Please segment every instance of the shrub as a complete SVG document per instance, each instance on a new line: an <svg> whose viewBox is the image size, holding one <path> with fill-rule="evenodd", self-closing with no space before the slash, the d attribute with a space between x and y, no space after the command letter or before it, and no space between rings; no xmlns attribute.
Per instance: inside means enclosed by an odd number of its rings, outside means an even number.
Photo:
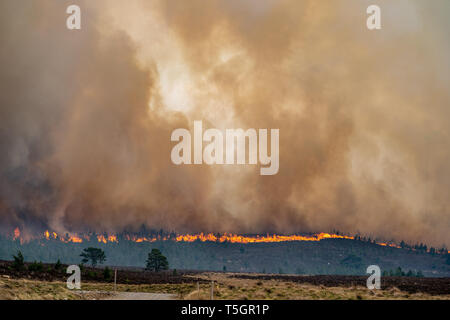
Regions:
<svg viewBox="0 0 450 320"><path fill-rule="evenodd" d="M55 265L54 264L54 269L56 270L60 270L62 267L62 265L59 259L58 259Z"/></svg>
<svg viewBox="0 0 450 320"><path fill-rule="evenodd" d="M106 267L103 272L103 278L106 280L110 280L112 277L112 270L108 267Z"/></svg>
<svg viewBox="0 0 450 320"><path fill-rule="evenodd" d="M28 271L36 272L40 272L43 271L43 266L42 262L37 263L39 262L34 261L33 263L28 266Z"/></svg>
<svg viewBox="0 0 450 320"><path fill-rule="evenodd" d="M24 265L24 258L21 252L22 251L18 251L17 256L13 256L14 261L12 267L16 270L23 270L25 266Z"/></svg>

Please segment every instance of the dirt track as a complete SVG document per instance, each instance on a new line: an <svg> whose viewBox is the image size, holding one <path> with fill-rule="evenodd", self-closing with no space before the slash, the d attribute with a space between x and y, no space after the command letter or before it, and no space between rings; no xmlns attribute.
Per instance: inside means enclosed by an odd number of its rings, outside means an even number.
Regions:
<svg viewBox="0 0 450 320"><path fill-rule="evenodd" d="M173 294L165 293L159 293L137 292L114 292L110 291L90 290L82 290L73 292L80 297L85 300L177 300L177 295Z"/></svg>
<svg viewBox="0 0 450 320"><path fill-rule="evenodd" d="M176 296L172 294L151 293L133 292L118 292L102 300L175 300Z"/></svg>

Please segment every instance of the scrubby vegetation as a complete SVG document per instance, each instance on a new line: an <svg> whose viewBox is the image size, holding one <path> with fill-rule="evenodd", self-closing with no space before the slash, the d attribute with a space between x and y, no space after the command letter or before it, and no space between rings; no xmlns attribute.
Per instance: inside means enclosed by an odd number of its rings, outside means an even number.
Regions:
<svg viewBox="0 0 450 320"><path fill-rule="evenodd" d="M450 267L448 255L424 250L424 246L418 246L419 250L415 250L408 248L396 248L374 244L373 240L365 239L348 240L344 239L328 239L317 242L293 242L245 244L202 242L182 243L171 241L157 241L152 243L146 242L136 243L119 237L117 242L104 244L97 241L86 241L82 243L66 243L56 240L38 240L22 243L0 238L0 259L10 260L12 255L18 255L17 251L21 251L28 262L39 261L46 263L54 263L59 259L64 264L80 264L81 260L79 253L90 247L100 248L107 258L107 266L125 266L145 268L147 255L154 249L160 250L170 263L171 268L179 270L204 270L234 272L245 272L297 274L324 274L365 275L367 266L375 264L380 266L382 271L396 270L400 266L405 273L409 270L416 272L420 270L425 277L450 276Z"/></svg>
<svg viewBox="0 0 450 320"><path fill-rule="evenodd" d="M23 255L21 251L18 251L17 255L13 255L14 263L13 261L12 268L18 271L23 270L24 268L24 259Z"/></svg>
<svg viewBox="0 0 450 320"><path fill-rule="evenodd" d="M402 269L401 267L396 268L398 269L386 271L388 270L383 271L382 275L385 276L407 277L417 277L419 278L424 277L422 271L418 270L419 271L409 270L409 271L405 273Z"/></svg>
<svg viewBox="0 0 450 320"><path fill-rule="evenodd" d="M171 278L169 274L165 275L166 281L158 282L157 277L146 278L144 283L131 279L121 282L117 286L117 291L123 293L132 292L173 294L176 299L210 299L212 280L214 281L214 299L240 300L267 299L283 300L288 299L393 299L450 299L449 278L429 278L415 279L404 277L394 277L382 278L382 290L368 290L365 286L366 277L348 276L310 276L250 275L242 274L238 275L222 273L200 273L195 275L189 274L176 278L182 281L172 282L166 280ZM110 282L82 281L82 291L68 290L64 281L41 281L10 277L0 273L0 299L102 299L114 296L114 284ZM151 273L139 271L135 274L146 277ZM130 275L121 270L121 277ZM161 276L163 273L153 273L152 276ZM164 281L164 276L159 279Z"/></svg>

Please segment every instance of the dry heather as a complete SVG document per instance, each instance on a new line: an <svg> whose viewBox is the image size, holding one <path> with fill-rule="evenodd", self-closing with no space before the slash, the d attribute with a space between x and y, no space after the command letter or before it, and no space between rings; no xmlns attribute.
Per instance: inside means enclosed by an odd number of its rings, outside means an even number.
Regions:
<svg viewBox="0 0 450 320"><path fill-rule="evenodd" d="M395 288L391 288L387 290L375 290L373 291L361 286L345 287L333 287L317 286L309 284L303 284L286 281L274 280L260 280L242 279L234 278L232 274L214 273L204 273L201 277L206 280L215 281L214 290L214 299L227 300L254 300L258 299L283 300L310 300L314 299L329 300L392 299L413 299L417 300L430 299L450 299L450 295L433 295L421 293L416 293L412 294ZM201 285L199 290L195 290L185 296L184 299L210 299L211 295L211 285Z"/></svg>
<svg viewBox="0 0 450 320"><path fill-rule="evenodd" d="M114 285L105 283L94 283L88 282L82 283L81 291L74 291L66 289L66 283L59 281L44 281L21 279L12 279L7 276L0 276L0 300L93 300L106 298L112 295L114 290ZM132 284L128 285L124 284L118 284L116 290L122 292L166 293L175 294L181 298L196 288L193 284Z"/></svg>
<svg viewBox="0 0 450 320"><path fill-rule="evenodd" d="M233 274L215 273L205 273L195 276L205 281L199 284L197 290L197 283L170 284L117 284L117 292L133 292L156 293L176 294L179 299L194 300L192 299L209 300L211 295L211 284L206 281L214 281L214 299L223 300L245 300L266 299L283 300L338 299L342 300L367 299L450 299L450 295L433 295L421 293L408 293L395 288L371 291L362 286L344 287L329 287L279 280L266 280L234 278ZM42 281L22 279L12 279L7 276L0 276L0 299L27 300L87 300L102 299L110 297L114 289L113 283L96 283L88 282L82 283L82 291L72 291L67 289L65 283L60 281Z"/></svg>
<svg viewBox="0 0 450 320"><path fill-rule="evenodd" d="M63 283L59 282L49 282L18 279L10 279L6 277L0 277L0 299L3 300L64 300L83 299L80 295L67 289Z"/></svg>

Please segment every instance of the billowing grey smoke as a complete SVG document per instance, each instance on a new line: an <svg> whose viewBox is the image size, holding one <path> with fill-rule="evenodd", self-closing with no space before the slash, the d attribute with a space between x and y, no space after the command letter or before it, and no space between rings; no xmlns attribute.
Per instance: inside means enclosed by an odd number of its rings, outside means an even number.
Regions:
<svg viewBox="0 0 450 320"><path fill-rule="evenodd" d="M334 1L245 0L181 1L76 1L83 9L83 26L80 32L65 29L65 8L74 1L21 1L7 0L0 3L0 175L0 216L4 233L15 226L62 231L118 231L146 226L185 232L207 231L252 233L265 232L341 231L399 240L426 241L436 245L449 242L450 120L449 1L378 1L383 11L383 30L369 32L365 27L365 8L373 1L357 1L339 4ZM280 170L276 176L262 177L253 166L174 166L170 160L170 134L176 128L190 128L194 120L202 120L213 128L280 128Z"/></svg>

